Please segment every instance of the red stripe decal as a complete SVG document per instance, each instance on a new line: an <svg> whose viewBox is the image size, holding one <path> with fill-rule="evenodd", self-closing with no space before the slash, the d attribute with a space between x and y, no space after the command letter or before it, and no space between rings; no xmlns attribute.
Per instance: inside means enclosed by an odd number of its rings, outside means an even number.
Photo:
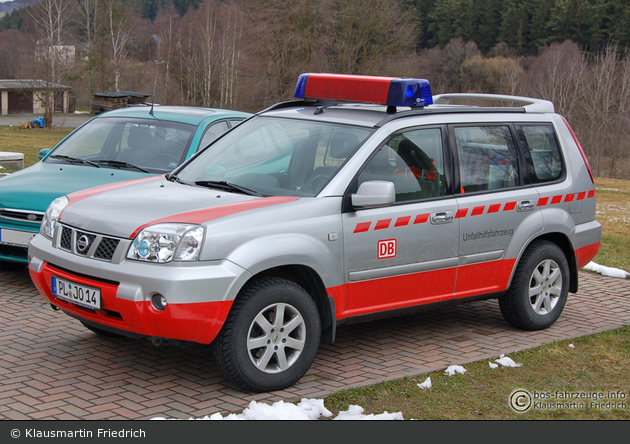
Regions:
<svg viewBox="0 0 630 444"><path fill-rule="evenodd" d="M487 214L495 213L499 212L501 205L502 204L493 204L489 206Z"/></svg>
<svg viewBox="0 0 630 444"><path fill-rule="evenodd" d="M426 223L428 219L430 214L428 213L423 214L417 215L414 221L414 224Z"/></svg>
<svg viewBox="0 0 630 444"><path fill-rule="evenodd" d="M71 204L77 203L79 201L96 194L129 185L143 182L153 180L164 179L163 175L159 176L154 176L144 177L139 179L135 179L107 184L102 185L78 191L72 193L68 195Z"/></svg>
<svg viewBox="0 0 630 444"><path fill-rule="evenodd" d="M367 232L369 229L371 225L371 222L365 222L357 224L353 233L358 233Z"/></svg>
<svg viewBox="0 0 630 444"><path fill-rule="evenodd" d="M579 248L575 251L577 260L578 269L582 268L590 262L597 254L599 250L600 246L600 242L592 244Z"/></svg>
<svg viewBox="0 0 630 444"><path fill-rule="evenodd" d="M215 207L202 209L173 215L149 222L139 227L129 236L131 240L145 227L156 224L173 222L182 223L201 223L242 212L293 201L299 198L295 196L273 196L275 197L262 198Z"/></svg>
<svg viewBox="0 0 630 444"><path fill-rule="evenodd" d="M516 201L512 202L506 202L504 207L503 211L511 211L515 209L516 205Z"/></svg>
<svg viewBox="0 0 630 444"><path fill-rule="evenodd" d="M405 226L409 224L411 217L412 216L405 216L407 217L402 217L398 218L394 226L394 227Z"/></svg>
<svg viewBox="0 0 630 444"><path fill-rule="evenodd" d="M593 198L595 195L595 190L590 190L588 193L588 198Z"/></svg>
<svg viewBox="0 0 630 444"><path fill-rule="evenodd" d="M580 192L577 197L577 200L581 200L585 199L586 195L586 192Z"/></svg>
<svg viewBox="0 0 630 444"><path fill-rule="evenodd" d="M540 198L537 205L538 207L547 205L549 198L547 197L543 197L545 198Z"/></svg>
<svg viewBox="0 0 630 444"><path fill-rule="evenodd" d="M459 209L456 214L455 218L461 218L466 217L468 210L468 208L463 208L465 209Z"/></svg>
<svg viewBox="0 0 630 444"><path fill-rule="evenodd" d="M575 194L567 194L564 200L564 202L572 202L574 200Z"/></svg>
<svg viewBox="0 0 630 444"><path fill-rule="evenodd" d="M551 203L551 205L560 203L562 200L562 195L556 195L558 196L553 196Z"/></svg>
<svg viewBox="0 0 630 444"><path fill-rule="evenodd" d="M374 229L377 230L386 229L390 226L392 219L387 219L383 220L379 220L376 225Z"/></svg>
<svg viewBox="0 0 630 444"><path fill-rule="evenodd" d="M479 207L474 207L471 213L471 216L474 216L483 214L485 207L486 206L477 206Z"/></svg>

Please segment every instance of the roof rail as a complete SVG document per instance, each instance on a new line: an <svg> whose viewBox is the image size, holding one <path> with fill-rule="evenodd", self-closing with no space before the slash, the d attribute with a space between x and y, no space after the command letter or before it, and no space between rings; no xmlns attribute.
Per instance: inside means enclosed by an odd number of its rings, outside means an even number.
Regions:
<svg viewBox="0 0 630 444"><path fill-rule="evenodd" d="M449 104L451 100L461 99L470 100L479 100L523 103L526 112L537 113L553 113L555 112L553 103L546 100L517 96L492 94L474 93L450 93L433 96L433 104Z"/></svg>

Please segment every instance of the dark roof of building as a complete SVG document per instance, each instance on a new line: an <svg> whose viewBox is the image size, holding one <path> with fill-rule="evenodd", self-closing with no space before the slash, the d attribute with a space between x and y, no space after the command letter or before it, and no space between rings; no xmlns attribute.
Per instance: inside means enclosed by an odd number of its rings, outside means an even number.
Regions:
<svg viewBox="0 0 630 444"><path fill-rule="evenodd" d="M37 79L0 79L0 90L43 90L47 89L62 90L70 90L73 88L68 86L55 83L47 83L46 81Z"/></svg>

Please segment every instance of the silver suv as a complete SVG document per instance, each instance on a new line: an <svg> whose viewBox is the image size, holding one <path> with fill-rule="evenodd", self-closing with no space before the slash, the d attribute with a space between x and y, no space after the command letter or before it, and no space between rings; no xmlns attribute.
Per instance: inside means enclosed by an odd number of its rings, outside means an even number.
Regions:
<svg viewBox="0 0 630 444"><path fill-rule="evenodd" d="M578 291L578 270L597 255L602 227L595 219L594 183L587 158L570 126L548 101L520 97L459 94L432 96L427 80L304 73L297 82L296 101L278 104L253 116L169 174L77 192L53 201L45 215L40 234L29 242L30 273L37 288L53 305L98 334L149 338L158 345L163 339L211 344L224 375L247 391L280 390L298 381L311 366L321 340L334 341L336 329L343 324L425 308L496 297L506 321L518 329L535 330L550 327L560 315L569 292ZM492 100L520 106L492 107L450 104L456 100L488 102Z"/></svg>

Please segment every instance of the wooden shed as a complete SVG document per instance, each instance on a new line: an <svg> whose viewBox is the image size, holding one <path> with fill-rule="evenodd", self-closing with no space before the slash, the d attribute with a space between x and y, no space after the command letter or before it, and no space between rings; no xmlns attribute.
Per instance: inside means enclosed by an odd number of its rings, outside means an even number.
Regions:
<svg viewBox="0 0 630 444"><path fill-rule="evenodd" d="M75 104L75 96L71 87L59 84L52 83L48 83L42 80L32 79L2 79L0 82L0 115L15 114L39 114L44 113L45 104L47 93L54 94L55 108L55 112L60 112L65 113L74 112Z"/></svg>
<svg viewBox="0 0 630 444"><path fill-rule="evenodd" d="M91 114L98 114L107 111L128 106L146 103L150 95L131 91L120 91L117 92L94 93L93 96L94 97L91 103Z"/></svg>

